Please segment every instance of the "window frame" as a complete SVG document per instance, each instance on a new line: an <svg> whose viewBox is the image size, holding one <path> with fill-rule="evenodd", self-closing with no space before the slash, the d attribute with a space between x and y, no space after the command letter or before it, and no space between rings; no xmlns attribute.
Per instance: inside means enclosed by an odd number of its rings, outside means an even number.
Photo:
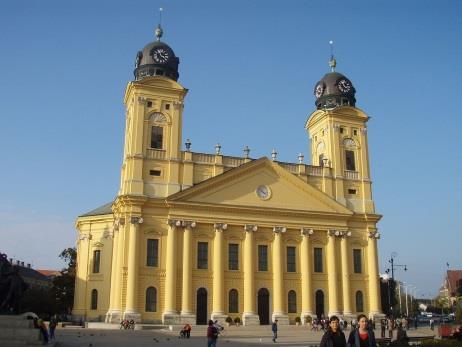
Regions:
<svg viewBox="0 0 462 347"><path fill-rule="evenodd" d="M268 258L268 245L263 244L259 244L257 247L258 251L257 256L258 254L258 259L257 264L258 262L258 271L266 272L269 271ZM262 257L263 254L260 251L264 249L265 250L264 259Z"/></svg>
<svg viewBox="0 0 462 347"><path fill-rule="evenodd" d="M362 249L354 248L353 251L353 272L356 274L361 274L362 272Z"/></svg>
<svg viewBox="0 0 462 347"><path fill-rule="evenodd" d="M297 266L296 262L297 256L297 251L296 246L290 245L286 247L286 272L289 273L296 273L297 271ZM291 259L289 259L289 257L289 248L292 252L293 249L293 254L290 255L294 257ZM292 269L290 266L291 264L293 267Z"/></svg>
<svg viewBox="0 0 462 347"><path fill-rule="evenodd" d="M348 171L356 171L356 166L355 151L350 149L345 149L345 169Z"/></svg>
<svg viewBox="0 0 462 347"><path fill-rule="evenodd" d="M152 149L163 150L164 148L164 127L156 124L151 126L150 143L150 148ZM159 128L160 132L160 133L155 134L154 130ZM159 143L160 141L160 147L155 147L156 143L158 145ZM159 138L155 139L154 136L160 137L160 140Z"/></svg>
<svg viewBox="0 0 462 347"><path fill-rule="evenodd" d="M92 288L91 295L90 306L90 310L97 310L98 308L98 290L94 288L93 290Z"/></svg>
<svg viewBox="0 0 462 347"><path fill-rule="evenodd" d="M208 242L204 241L198 241L197 244L197 269L201 269L204 270L208 269L208 250L209 252ZM201 248L201 246L205 248L206 249Z"/></svg>
<svg viewBox="0 0 462 347"><path fill-rule="evenodd" d="M318 273L322 273L324 272L323 249L322 247L313 247L313 272Z"/></svg>
<svg viewBox="0 0 462 347"><path fill-rule="evenodd" d="M237 243L228 243L228 270L233 271L238 271L239 269L239 244ZM235 252L233 251L232 253L231 248L234 248Z"/></svg>
<svg viewBox="0 0 462 347"><path fill-rule="evenodd" d="M101 250L98 249L93 251L93 264L92 273L96 274L100 273L101 257Z"/></svg>
<svg viewBox="0 0 462 347"><path fill-rule="evenodd" d="M228 313L239 313L239 293L237 289L233 288L229 290L228 295Z"/></svg>
<svg viewBox="0 0 462 347"><path fill-rule="evenodd" d="M147 288L145 292L145 312L157 312L157 288L153 286L151 286ZM150 289L153 294L151 294L152 298L149 297L148 292ZM152 308L147 306L150 305L154 306ZM149 301L148 303L148 299L152 299Z"/></svg>
<svg viewBox="0 0 462 347"><path fill-rule="evenodd" d="M287 295L288 301L287 300L288 305L287 310L288 313L297 313L297 298L296 291L294 290L290 290Z"/></svg>
<svg viewBox="0 0 462 347"><path fill-rule="evenodd" d="M146 266L149 267L158 267L159 265L159 240L158 238L152 239L148 238L146 244ZM155 247L153 250L154 254L150 257L150 249L149 245L151 240L154 243ZM152 259L152 265L150 262L151 257Z"/></svg>

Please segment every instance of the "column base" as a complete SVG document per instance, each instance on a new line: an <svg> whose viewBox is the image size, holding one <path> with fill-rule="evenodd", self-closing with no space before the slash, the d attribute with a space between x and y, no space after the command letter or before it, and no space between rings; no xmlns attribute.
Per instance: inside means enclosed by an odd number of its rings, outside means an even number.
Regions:
<svg viewBox="0 0 462 347"><path fill-rule="evenodd" d="M252 312L244 312L242 316L242 321L244 326L260 325L260 320L258 315Z"/></svg>
<svg viewBox="0 0 462 347"><path fill-rule="evenodd" d="M301 319L302 325L305 325L309 323L307 322L312 322L314 318L317 318L316 314L310 311L306 312L302 312L300 317Z"/></svg>
<svg viewBox="0 0 462 347"><path fill-rule="evenodd" d="M137 311L133 310L126 310L123 314L123 319L132 320L136 321L134 322L136 323L140 323L141 321L141 316Z"/></svg>
<svg viewBox="0 0 462 347"><path fill-rule="evenodd" d="M195 325L196 323L196 315L192 312L186 312L184 313L182 312L179 318L182 325L185 324Z"/></svg>
<svg viewBox="0 0 462 347"><path fill-rule="evenodd" d="M211 320L213 320L213 321L217 320L220 325L224 326L226 322L226 318L229 317L223 313L225 312L212 312L211 316Z"/></svg>
<svg viewBox="0 0 462 347"><path fill-rule="evenodd" d="M288 315L284 314L286 313L278 312L273 312L272 317L272 322L274 322L277 318L278 322L278 325L288 325L290 324Z"/></svg>
<svg viewBox="0 0 462 347"><path fill-rule="evenodd" d="M351 312L351 311L345 311L344 313L343 311L342 318L346 321L350 322L358 317L355 315Z"/></svg>
<svg viewBox="0 0 462 347"><path fill-rule="evenodd" d="M117 309L112 309L114 310L108 310L108 311L105 316L105 323L120 323L122 314L122 311Z"/></svg>
<svg viewBox="0 0 462 347"><path fill-rule="evenodd" d="M170 311L169 311L162 313L162 323L165 325L176 325L181 324L181 321L180 316L178 313Z"/></svg>

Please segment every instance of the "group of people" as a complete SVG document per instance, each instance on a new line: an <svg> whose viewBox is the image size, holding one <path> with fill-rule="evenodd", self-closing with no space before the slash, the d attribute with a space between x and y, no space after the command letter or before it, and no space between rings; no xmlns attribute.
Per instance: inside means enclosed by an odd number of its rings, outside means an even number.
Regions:
<svg viewBox="0 0 462 347"><path fill-rule="evenodd" d="M320 347L344 347L348 346L361 347L375 347L377 346L374 332L367 318L364 314L360 314L357 319L357 323L355 328L351 330L351 331L347 340L340 326L340 319L336 316L331 316L328 321L328 327L321 340Z"/></svg>
<svg viewBox="0 0 462 347"><path fill-rule="evenodd" d="M43 344L48 344L48 342L55 339L55 330L57 326L57 320L55 316L50 319L50 321L48 327L47 326L43 319L38 318L34 318L33 320L34 324L34 328L39 330L40 338L43 342Z"/></svg>

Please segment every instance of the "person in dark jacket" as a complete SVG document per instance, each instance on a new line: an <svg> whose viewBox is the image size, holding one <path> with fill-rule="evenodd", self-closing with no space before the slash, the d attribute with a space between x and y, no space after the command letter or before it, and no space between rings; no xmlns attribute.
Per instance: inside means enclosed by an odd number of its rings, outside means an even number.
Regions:
<svg viewBox="0 0 462 347"><path fill-rule="evenodd" d="M368 326L368 322L367 318L364 314L360 314L357 319L358 323L358 327L356 329L352 330L350 334L347 342L348 347L377 347L375 336L373 330Z"/></svg>
<svg viewBox="0 0 462 347"><path fill-rule="evenodd" d="M277 324L278 320L276 319L272 324L272 335L273 333L272 340L274 342L276 342L277 336L278 327Z"/></svg>
<svg viewBox="0 0 462 347"><path fill-rule="evenodd" d="M320 347L346 347L346 339L342 330L341 332L339 318L335 315L330 317L327 329L322 338L320 345Z"/></svg>
<svg viewBox="0 0 462 347"><path fill-rule="evenodd" d="M214 322L211 320L210 319L208 323L207 334L207 346L210 347L216 347L218 337L219 333L217 329L214 325Z"/></svg>

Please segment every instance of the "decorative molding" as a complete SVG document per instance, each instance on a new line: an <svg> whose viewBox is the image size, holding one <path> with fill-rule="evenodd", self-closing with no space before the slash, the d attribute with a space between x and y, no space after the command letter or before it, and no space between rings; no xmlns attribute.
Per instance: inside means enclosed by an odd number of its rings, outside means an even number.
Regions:
<svg viewBox="0 0 462 347"><path fill-rule="evenodd" d="M146 105L147 101L148 100L144 97L139 96L137 100L139 104Z"/></svg>
<svg viewBox="0 0 462 347"><path fill-rule="evenodd" d="M135 225L138 224L142 224L144 221L142 217L138 216L132 216L130 219L130 223Z"/></svg>
<svg viewBox="0 0 462 347"><path fill-rule="evenodd" d="M91 245L94 247L103 247L104 245L102 242L98 241L95 242Z"/></svg>
<svg viewBox="0 0 462 347"><path fill-rule="evenodd" d="M153 112L149 117L149 121L155 122L158 123L167 123L169 122L169 118L168 120L167 116L160 112Z"/></svg>
<svg viewBox="0 0 462 347"><path fill-rule="evenodd" d="M350 148L355 148L357 147L356 143L353 139L349 138L345 138L342 143L343 143L344 146Z"/></svg>
<svg viewBox="0 0 462 347"><path fill-rule="evenodd" d="M185 228L186 229L190 229L195 228L197 224L196 221L181 221L181 226Z"/></svg>
<svg viewBox="0 0 462 347"><path fill-rule="evenodd" d="M369 231L368 234L368 238L373 239L380 239L380 233L376 230L372 231Z"/></svg>
<svg viewBox="0 0 462 347"><path fill-rule="evenodd" d="M80 235L78 239L79 241L90 240L92 239L92 235L88 234L84 234Z"/></svg>
<svg viewBox="0 0 462 347"><path fill-rule="evenodd" d="M171 227L180 227L182 225L182 221L180 220L172 219L168 219L167 224Z"/></svg>

